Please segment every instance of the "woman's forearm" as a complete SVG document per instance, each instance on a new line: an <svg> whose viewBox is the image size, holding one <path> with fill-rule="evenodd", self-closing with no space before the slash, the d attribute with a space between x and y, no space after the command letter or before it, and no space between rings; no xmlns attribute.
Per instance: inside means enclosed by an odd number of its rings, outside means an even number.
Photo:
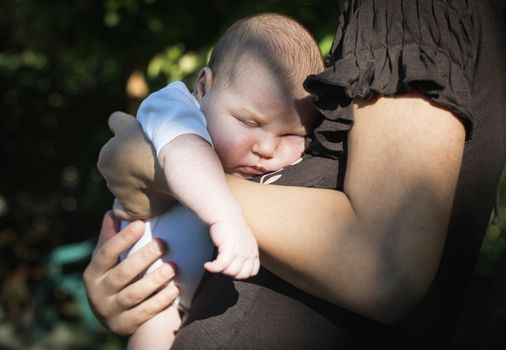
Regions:
<svg viewBox="0 0 506 350"><path fill-rule="evenodd" d="M262 264L292 284L317 296L351 310L380 321L391 322L402 317L421 300L431 283L440 261L462 157L465 133L461 121L448 111L434 107L421 95L408 95L402 98L385 98L355 107L355 124L349 136L349 155L344 192L249 183L230 177L229 184L243 207L243 211L257 238L262 254Z"/></svg>
<svg viewBox="0 0 506 350"><path fill-rule="evenodd" d="M258 184L228 176L227 180L239 202L245 217L256 236L262 253L262 263L285 280L310 293L346 308L377 320L391 322L401 317L421 299L430 285L438 266L443 247L464 145L464 129L458 118L449 112L435 107L420 95L381 99L355 107L355 124L349 136L349 149L344 192ZM131 138L123 136L138 127L136 120L116 117L111 128L116 134L116 151L112 152L114 157L121 153L124 143L131 143ZM152 188L167 192L165 183L153 180L154 172L139 168L136 177L145 178L141 183L153 183ZM153 158L153 153L143 155L144 159Z"/></svg>
<svg viewBox="0 0 506 350"><path fill-rule="evenodd" d="M380 288L383 288L390 271L377 271L383 263L377 247L365 237L372 232L359 232L360 222L348 198L343 192L320 189L271 185L267 186L229 177L229 184L240 202L247 221L255 234L261 250L261 263L271 271L297 287L323 299L373 318L382 320L383 316L378 309Z"/></svg>

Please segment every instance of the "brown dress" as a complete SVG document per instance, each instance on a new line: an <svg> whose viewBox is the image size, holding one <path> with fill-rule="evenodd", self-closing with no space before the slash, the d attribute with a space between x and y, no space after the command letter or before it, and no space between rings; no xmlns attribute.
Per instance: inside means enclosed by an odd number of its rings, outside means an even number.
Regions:
<svg viewBox="0 0 506 350"><path fill-rule="evenodd" d="M341 189L346 157L346 133L353 125L351 103L354 98L368 98L375 94L386 95L401 94L411 88L418 89L436 104L452 110L464 120L467 134L463 160L442 260L434 281L426 296L415 309L397 324L387 326L367 319L304 293L265 270L252 280L237 282L220 275L206 276L196 297L189 316L176 338L173 349L361 349L382 346L397 349L431 349L448 348L460 310L469 276L477 257L495 199L501 172L506 158L506 46L504 25L488 0L350 0L346 5L340 17L335 41L324 72L308 78L304 86L315 96L315 103L324 116L317 127L309 154L301 164L283 170L277 184L309 186Z"/></svg>

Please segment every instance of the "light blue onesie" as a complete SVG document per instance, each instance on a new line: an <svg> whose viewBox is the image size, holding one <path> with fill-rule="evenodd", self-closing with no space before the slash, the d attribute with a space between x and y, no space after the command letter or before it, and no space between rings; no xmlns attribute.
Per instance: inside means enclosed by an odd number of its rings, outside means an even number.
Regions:
<svg viewBox="0 0 506 350"><path fill-rule="evenodd" d="M147 274L162 264L162 260L176 263L177 271L174 281L180 289L179 300L179 305L183 310L189 308L194 294L204 273L203 263L213 259L214 253L214 246L210 238L208 228L188 209L181 205L176 205L166 212L158 216L146 220L146 230L142 237L123 257L133 253L146 244L153 238L159 238L166 242L169 248L167 254L156 262L148 269ZM156 151L157 156L162 148L169 142L179 135L191 133L201 137L212 145L212 141L208 132L205 116L201 111L199 103L182 82L178 81L169 84L164 88L149 95L142 103L137 114L137 118L148 138L152 143ZM121 226L126 226L127 222L123 222Z"/></svg>

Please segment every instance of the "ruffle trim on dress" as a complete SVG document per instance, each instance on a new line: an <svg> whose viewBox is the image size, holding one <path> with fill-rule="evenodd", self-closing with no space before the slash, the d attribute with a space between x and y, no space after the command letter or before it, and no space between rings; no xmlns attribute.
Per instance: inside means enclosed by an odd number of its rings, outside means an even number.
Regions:
<svg viewBox="0 0 506 350"><path fill-rule="evenodd" d="M472 21L465 14L469 7L467 1L455 2L464 8L453 8L453 1L427 0L396 0L382 2L384 8L374 8L375 1L351 2L341 17L341 22L346 25L339 27L329 61L331 65L318 75L309 76L304 83L305 89L313 95L315 104L325 118L315 130L316 139L323 147L332 152L343 152L343 145L332 141L332 134L338 131L347 131L353 126L353 118L352 103L355 98L367 100L377 95L390 96L406 93L414 89L424 94L434 103L459 115L464 122L467 141L471 138L474 125L471 109L471 83L468 72L474 61L475 48L470 37ZM388 19L378 20L377 16ZM385 16L390 11L391 17Z"/></svg>

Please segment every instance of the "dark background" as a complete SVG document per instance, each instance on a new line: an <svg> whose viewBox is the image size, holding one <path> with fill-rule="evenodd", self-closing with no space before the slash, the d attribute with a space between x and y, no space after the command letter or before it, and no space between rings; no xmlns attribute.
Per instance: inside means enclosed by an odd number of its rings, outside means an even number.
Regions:
<svg viewBox="0 0 506 350"><path fill-rule="evenodd" d="M0 0L0 185L0 349L122 349L125 339L109 335L90 317L80 279L97 235L103 213L111 206L112 198L96 169L97 152L110 136L106 121L111 111L120 110L134 113L139 100L150 90L158 89L172 79L182 79L191 84L193 75L205 62L210 49L222 32L239 17L262 11L277 11L294 17L308 27L322 47L322 52L327 53L334 33L339 11L336 1L312 0L285 1L279 0L232 1L218 0L197 1L117 0L93 1L87 0ZM505 349L506 342L506 208L502 206L500 219L491 224L482 248L482 253L471 282L466 305L455 343L455 349ZM506 19L505 0L496 0L499 10ZM501 191L506 199L504 184Z"/></svg>

